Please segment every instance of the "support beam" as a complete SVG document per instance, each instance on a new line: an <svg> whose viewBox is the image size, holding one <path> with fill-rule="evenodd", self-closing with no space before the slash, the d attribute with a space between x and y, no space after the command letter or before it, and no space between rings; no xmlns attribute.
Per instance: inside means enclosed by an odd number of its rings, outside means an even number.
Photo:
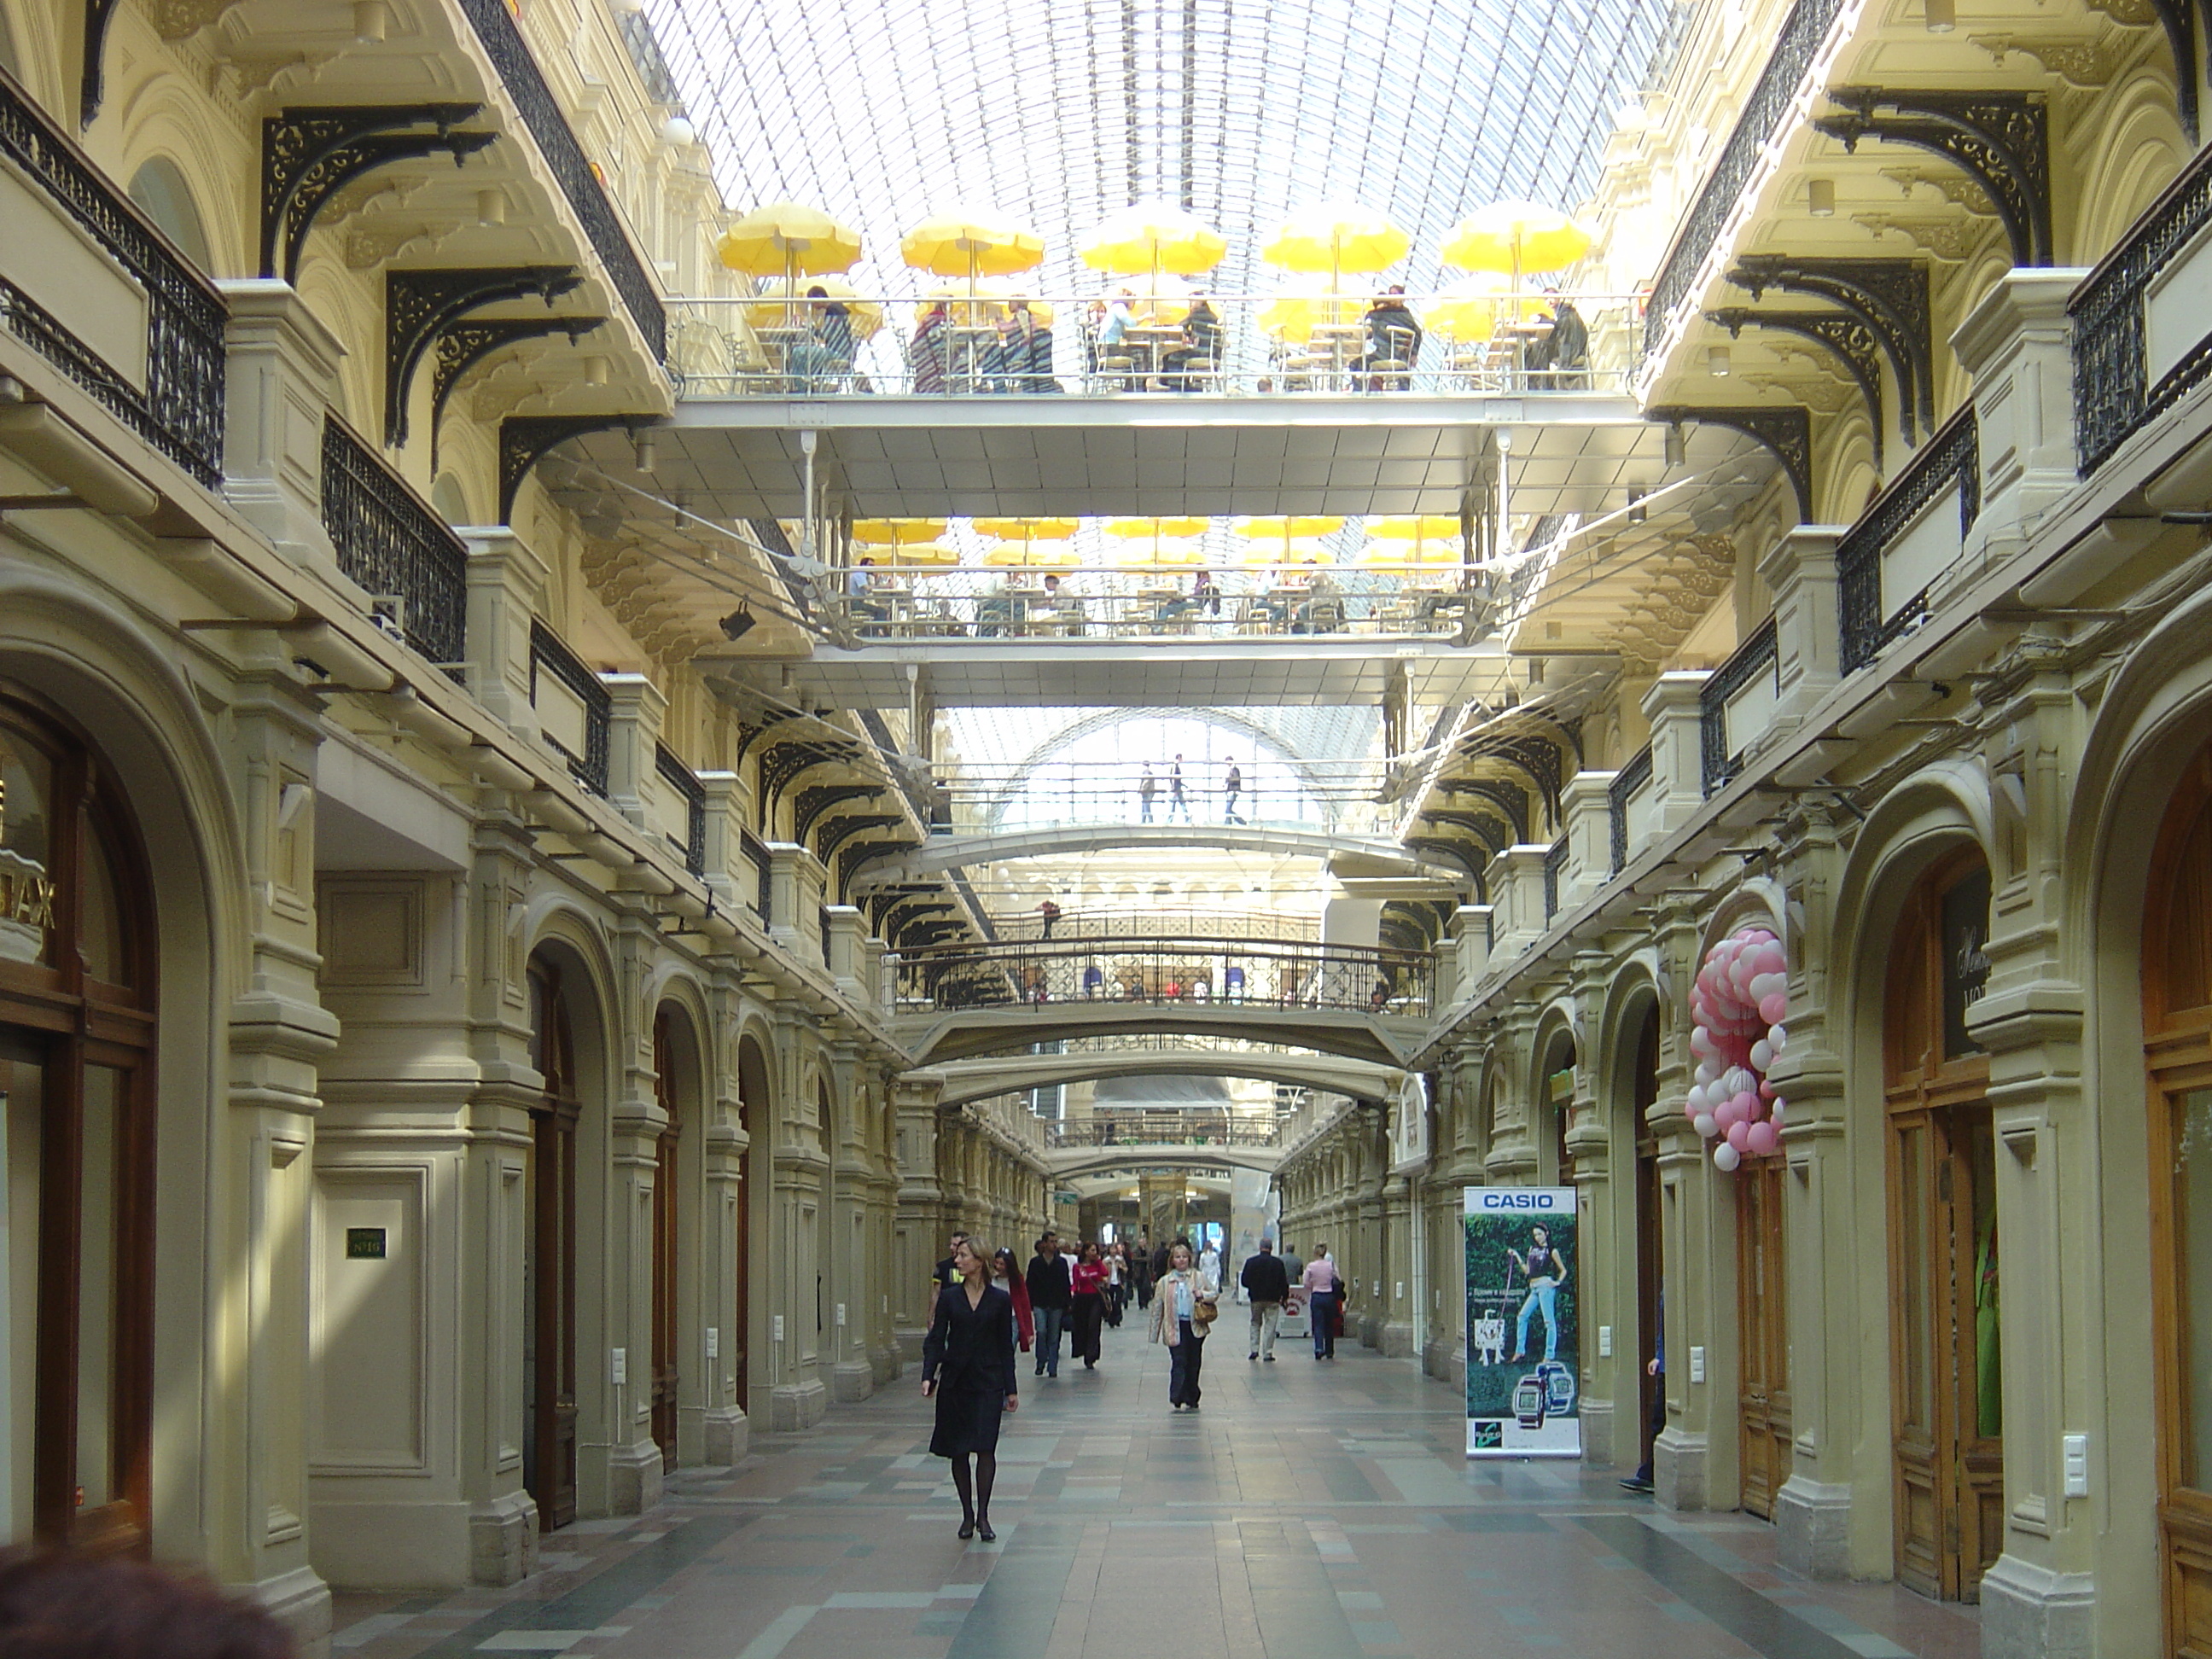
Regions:
<svg viewBox="0 0 2212 1659"><path fill-rule="evenodd" d="M583 278L573 265L392 270L386 274L386 443L389 448L404 445L408 436L407 399L414 372L437 339L464 315L488 305L535 296L548 305L581 285Z"/></svg>
<svg viewBox="0 0 2212 1659"><path fill-rule="evenodd" d="M449 152L457 168L499 137L493 131L455 131L456 126L476 117L483 106L474 103L428 103L417 105L291 107L263 121L259 273L264 279L279 276L279 243L283 279L295 285L308 233L321 210L343 187L367 173L396 163Z"/></svg>
<svg viewBox="0 0 2212 1659"><path fill-rule="evenodd" d="M607 320L604 316L535 318L458 322L438 336L431 416L432 469L435 472L439 430L444 408L459 381L474 367L499 350L533 339L564 333L572 345L584 334L602 326Z"/></svg>
<svg viewBox="0 0 2212 1659"><path fill-rule="evenodd" d="M1707 318L1738 338L1743 328L1752 326L1790 333L1818 344L1840 362L1856 384L1868 407L1873 431L1874 459L1879 471L1883 460L1883 402L1881 395L1880 345L1872 330L1859 318L1846 313L1803 311L1759 311L1747 307L1725 307L1706 313ZM1900 436L1908 446L1915 441L1916 433L1911 397L1900 398L1899 414Z"/></svg>
<svg viewBox="0 0 2212 1659"><path fill-rule="evenodd" d="M1934 428L1934 357L1931 305L1927 267L1912 258L1814 258L1780 254L1745 255L1729 273L1728 280L1762 300L1767 289L1811 295L1828 300L1865 324L1881 343L1897 375L1902 397L1916 409L1922 426Z"/></svg>
<svg viewBox="0 0 2212 1659"><path fill-rule="evenodd" d="M1765 406L1705 406L1677 405L1648 409L1646 416L1655 422L1672 424L1690 422L1723 425L1750 435L1769 449L1782 464L1794 487L1801 522L1809 522L1813 515L1812 453L1809 412L1802 405Z"/></svg>
<svg viewBox="0 0 2212 1659"><path fill-rule="evenodd" d="M1843 112L1814 118L1812 126L1853 150L1864 137L1910 145L1941 156L1965 172L1988 193L2008 233L2014 264L2042 266L2055 264L2047 109L2041 94L2008 92L1960 92L1846 87L1831 89L1827 95ZM2183 70L2181 79L2194 81L2194 65Z"/></svg>
<svg viewBox="0 0 2212 1659"><path fill-rule="evenodd" d="M501 422L499 457L500 486L498 523L508 524L520 488L538 461L562 442L587 434L614 429L626 430L633 438L661 418L652 414L508 416ZM732 763L743 757L742 747Z"/></svg>

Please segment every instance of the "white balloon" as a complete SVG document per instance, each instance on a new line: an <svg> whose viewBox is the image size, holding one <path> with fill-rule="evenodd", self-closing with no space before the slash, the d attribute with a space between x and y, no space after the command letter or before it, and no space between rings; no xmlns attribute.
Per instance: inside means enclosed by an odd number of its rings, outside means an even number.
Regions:
<svg viewBox="0 0 2212 1659"><path fill-rule="evenodd" d="M1713 1161L1717 1168L1724 1172L1733 1172L1741 1164L1741 1155L1735 1147L1725 1141L1722 1141L1714 1148Z"/></svg>
<svg viewBox="0 0 2212 1659"><path fill-rule="evenodd" d="M1711 1140L1717 1133L1718 1127L1717 1121L1710 1113L1700 1112L1692 1118L1692 1127L1702 1138Z"/></svg>
<svg viewBox="0 0 2212 1659"><path fill-rule="evenodd" d="M1785 1048L1789 1035L1784 1025L1778 1024L1770 1027L1768 1034L1768 1042L1778 1053Z"/></svg>
<svg viewBox="0 0 2212 1659"><path fill-rule="evenodd" d="M1701 1085L1693 1085L1687 1091L1686 1102L1686 1111L1694 1117L1706 1109L1706 1092Z"/></svg>
<svg viewBox="0 0 2212 1659"><path fill-rule="evenodd" d="M1763 1073L1771 1066L1774 1056L1771 1046L1765 1040L1762 1039L1753 1045L1750 1053L1753 1067Z"/></svg>

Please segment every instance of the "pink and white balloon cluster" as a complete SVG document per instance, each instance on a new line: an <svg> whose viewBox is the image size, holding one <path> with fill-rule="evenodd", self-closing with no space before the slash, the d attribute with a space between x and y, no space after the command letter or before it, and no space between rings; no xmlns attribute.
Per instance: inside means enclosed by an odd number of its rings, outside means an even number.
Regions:
<svg viewBox="0 0 2212 1659"><path fill-rule="evenodd" d="M1748 926L1709 950L1692 990L1691 1048L1698 1061L1686 1106L1696 1130L1705 1139L1721 1139L1713 1151L1713 1164L1723 1171L1734 1171L1745 1156L1765 1156L1778 1151L1786 1105L1764 1076L1786 1045L1787 982L1785 948L1770 930Z"/></svg>

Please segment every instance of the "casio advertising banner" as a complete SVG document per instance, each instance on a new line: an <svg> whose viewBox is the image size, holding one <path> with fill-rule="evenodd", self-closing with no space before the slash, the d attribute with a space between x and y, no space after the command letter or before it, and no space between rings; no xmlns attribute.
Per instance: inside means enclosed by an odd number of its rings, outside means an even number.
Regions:
<svg viewBox="0 0 2212 1659"><path fill-rule="evenodd" d="M1580 1454L1576 1200L1574 1188L1465 1188L1464 1191L1465 1265L1468 1332L1468 1455L1471 1456L1577 1456Z"/></svg>

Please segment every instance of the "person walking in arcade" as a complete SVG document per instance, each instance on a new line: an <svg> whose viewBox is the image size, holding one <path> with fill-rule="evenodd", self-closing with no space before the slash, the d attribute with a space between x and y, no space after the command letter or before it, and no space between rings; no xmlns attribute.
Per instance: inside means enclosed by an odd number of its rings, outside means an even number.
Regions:
<svg viewBox="0 0 2212 1659"><path fill-rule="evenodd" d="M1071 1298L1068 1322L1071 1358L1081 1358L1086 1370L1095 1369L1101 1352L1101 1334L1105 1308L1104 1294L1109 1273L1100 1245L1095 1241L1083 1244L1079 1260L1071 1271Z"/></svg>
<svg viewBox="0 0 2212 1659"><path fill-rule="evenodd" d="M937 1399L931 1455L949 1459L963 1515L958 1537L994 1540L988 1505L995 1478L995 1454L1002 1416L1018 1410L1013 1304L1007 1292L990 1282L985 1258L973 1243L963 1239L955 1252L961 1282L940 1291L924 1346L922 1395Z"/></svg>
<svg viewBox="0 0 2212 1659"><path fill-rule="evenodd" d="M1310 1322L1316 1359L1334 1358L1335 1317L1343 1283L1325 1243L1316 1244L1315 1256L1304 1267L1300 1281L1310 1312Z"/></svg>
<svg viewBox="0 0 2212 1659"><path fill-rule="evenodd" d="M1199 1409L1200 1395L1200 1379L1206 1334L1218 1310L1217 1299L1210 1294L1193 1263L1189 1243L1179 1240L1170 1249L1169 1271L1156 1282L1150 1340L1168 1346L1170 1357L1170 1398L1172 1410Z"/></svg>

